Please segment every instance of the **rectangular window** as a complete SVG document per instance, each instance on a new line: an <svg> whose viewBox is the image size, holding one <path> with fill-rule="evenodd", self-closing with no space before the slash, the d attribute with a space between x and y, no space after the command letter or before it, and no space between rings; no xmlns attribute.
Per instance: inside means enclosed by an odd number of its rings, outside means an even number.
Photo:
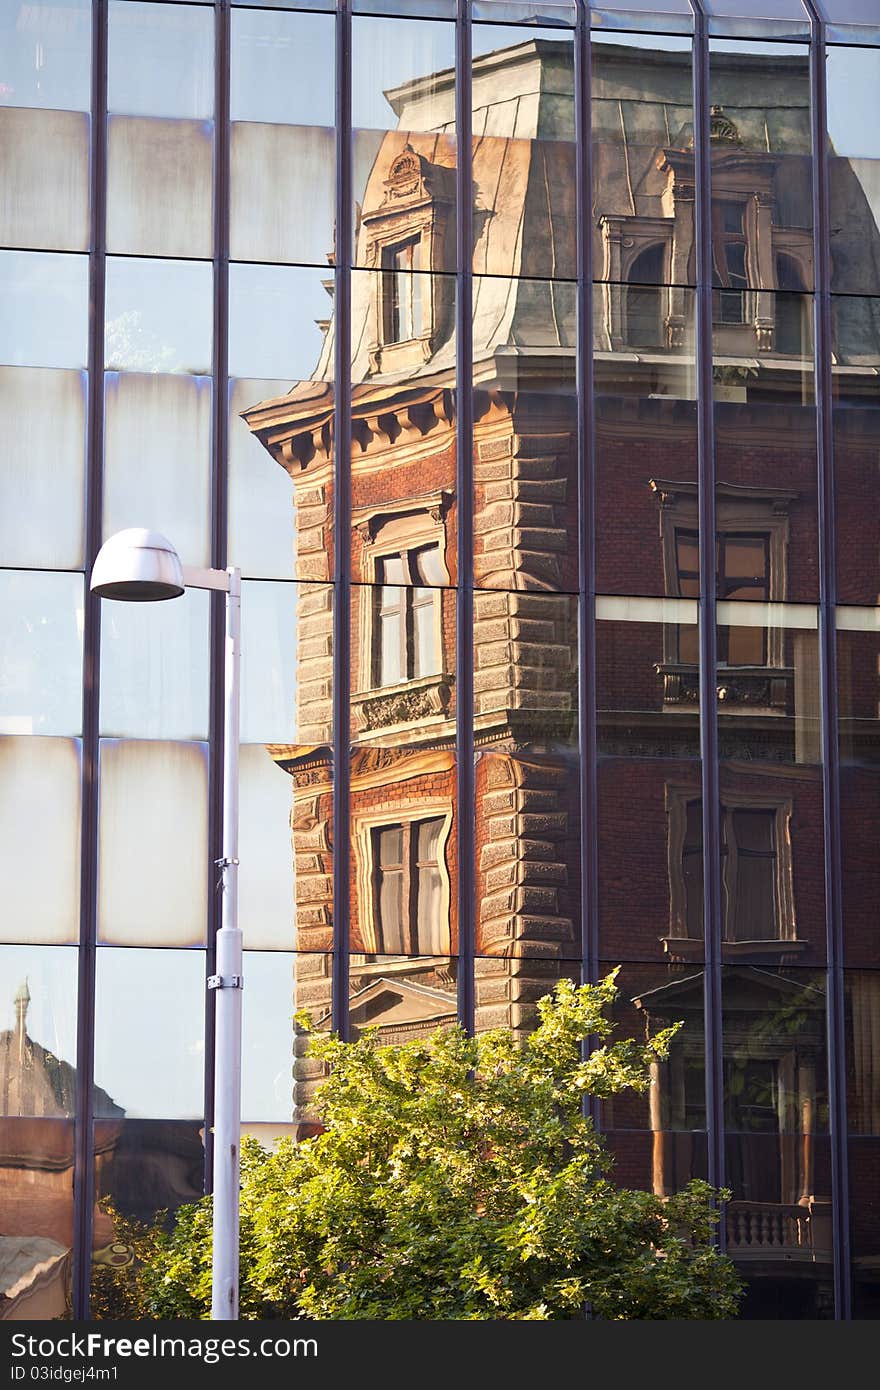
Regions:
<svg viewBox="0 0 880 1390"><path fill-rule="evenodd" d="M746 534L720 532L716 539L716 596L719 601L734 600L765 602L770 599L770 540L766 533ZM718 630L718 663L724 666L763 666L767 664L766 627L724 625ZM699 597L698 532L690 530L676 530L675 537L678 590L680 597ZM679 628L679 661L692 664L698 663L698 629L693 625Z"/></svg>
<svg viewBox="0 0 880 1390"><path fill-rule="evenodd" d="M773 808L724 807L721 812L722 905L724 941L777 941L783 936L777 884L778 859L777 844L777 811ZM701 800L688 801L681 862L687 936L694 939L702 934L703 884Z"/></svg>
<svg viewBox="0 0 880 1390"><path fill-rule="evenodd" d="M440 862L443 817L373 828L372 840L374 901L377 926L377 952L381 954L446 954L449 948L448 922L443 920L443 901Z"/></svg>
<svg viewBox="0 0 880 1390"><path fill-rule="evenodd" d="M427 586L443 582L439 545L420 547L385 556L377 561L376 574L378 582L375 599L372 678L374 687L384 687L440 672L440 590Z"/></svg>
<svg viewBox="0 0 880 1390"><path fill-rule="evenodd" d="M384 248L381 260L383 272L383 340L386 344L409 341L421 335L423 326L421 299L421 281L417 273L421 268L421 241L418 236L402 243Z"/></svg>
<svg viewBox="0 0 880 1390"><path fill-rule="evenodd" d="M747 267L747 245L745 229L745 205L739 202L715 201L713 205L713 253L716 288L713 295L713 318L716 323L733 324L744 322L744 291L748 288Z"/></svg>

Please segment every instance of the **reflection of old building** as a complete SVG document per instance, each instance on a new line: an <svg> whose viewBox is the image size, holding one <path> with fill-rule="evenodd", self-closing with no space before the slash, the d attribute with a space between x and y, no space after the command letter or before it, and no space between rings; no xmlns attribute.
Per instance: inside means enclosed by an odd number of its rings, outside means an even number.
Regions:
<svg viewBox="0 0 880 1390"><path fill-rule="evenodd" d="M807 59L721 56L715 64L712 123L717 585L725 1116L730 1248L750 1277L758 1315L825 1316L831 1301L822 780L819 735L817 462L812 357L812 199ZM635 1030L685 1020L672 1060L656 1074L649 1104L619 1101L605 1113L622 1176L666 1194L706 1166L702 792L698 734L698 494L694 351L695 200L689 57L602 44L594 65L594 365L596 385L599 775L600 951L609 966L624 960L625 1017ZM566 44L540 39L476 59L473 72L475 229L474 358L474 665L477 905L476 1026L528 1027L532 1002L563 972L577 972L580 899L577 779L577 454L575 245L573 111ZM360 208L352 287L351 978L351 1028L373 1024L394 1041L456 1017L455 574L456 570L453 113L451 73L403 85L388 96L400 123L379 145ZM333 319L313 378L244 412L246 423L293 480L297 538L300 743L270 750L292 777L297 909L296 1003L329 1020L332 923L331 591L333 531ZM845 363L877 348L875 322L862 317L842 344L840 391L862 389ZM296 1114L305 1118L315 1075L301 1059L296 1072ZM876 698L875 672L852 670L853 700ZM867 1037L877 1002L853 1000L855 1030ZM865 204L843 238L876 235Z"/></svg>

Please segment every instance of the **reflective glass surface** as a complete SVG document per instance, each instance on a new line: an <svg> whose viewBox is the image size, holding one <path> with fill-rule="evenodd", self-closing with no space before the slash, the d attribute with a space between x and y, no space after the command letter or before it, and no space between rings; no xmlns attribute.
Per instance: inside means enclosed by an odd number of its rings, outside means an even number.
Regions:
<svg viewBox="0 0 880 1390"><path fill-rule="evenodd" d="M108 103L109 112L156 117L209 118L213 112L214 82L214 41L212 12L200 6L141 2L137 0L109 0Z"/></svg>
<svg viewBox="0 0 880 1390"><path fill-rule="evenodd" d="M244 575L279 579L294 577L298 544L293 479L263 446L242 417L242 413L259 401L276 400L286 393L289 383L284 380L234 379L229 384L229 487L228 532L229 550Z"/></svg>
<svg viewBox="0 0 880 1390"><path fill-rule="evenodd" d="M0 84L0 106L33 107L71 111L87 111L90 103L91 9L90 0L64 0L60 3L43 0L8 0L0 12L0 50L3 54L3 69Z"/></svg>
<svg viewBox="0 0 880 1390"><path fill-rule="evenodd" d="M82 755L80 742L67 739L29 736L0 738L0 775L5 793L0 799L0 869L4 884L3 913L0 922L0 941L45 943L75 943L79 936L80 874L80 830Z"/></svg>
<svg viewBox="0 0 880 1390"><path fill-rule="evenodd" d="M101 742L98 877L98 935L100 942L129 946L198 946L205 942L207 901L207 749L204 744L105 739Z"/></svg>
<svg viewBox="0 0 880 1390"><path fill-rule="evenodd" d="M105 367L110 371L152 373L205 373L211 370L212 307L211 302L211 266L170 260L128 258L108 258L105 321Z"/></svg>
<svg viewBox="0 0 880 1390"><path fill-rule="evenodd" d="M333 241L335 156L334 113L334 25L332 17L312 14L238 10L232 14L231 73L232 164L230 202L231 253L234 259L309 262L324 266ZM302 216L303 205L308 204L309 216Z"/></svg>
<svg viewBox="0 0 880 1390"><path fill-rule="evenodd" d="M294 854L291 821L293 806L293 783L263 744L244 744L240 751L239 812L240 865L239 874L239 915L245 946L258 951L289 951L296 947L296 917L294 895Z"/></svg>
<svg viewBox="0 0 880 1390"><path fill-rule="evenodd" d="M880 366L880 298L851 295L835 295L831 302L833 407L832 420L834 454L837 543L837 597L841 603L874 605L880 592L880 518L874 503L875 462L880 441L880 407L877 392L877 379Z"/></svg>
<svg viewBox="0 0 880 1390"><path fill-rule="evenodd" d="M199 1119L203 1114L205 960L203 952L159 950L128 950L105 946L98 949L96 969L95 1046L96 1115L109 1110L117 1119ZM162 1000L162 1027L157 1027L157 1001Z"/></svg>
<svg viewBox="0 0 880 1390"><path fill-rule="evenodd" d="M132 738L194 740L208 737L209 673L209 594L203 590L189 589L175 602L139 604L109 601L102 607L100 730L103 735Z"/></svg>
<svg viewBox="0 0 880 1390"><path fill-rule="evenodd" d="M84 373L8 366L0 369L0 553L5 564L73 568L81 564L84 535L84 510L86 399Z"/></svg>
<svg viewBox="0 0 880 1390"><path fill-rule="evenodd" d="M82 727L82 638L84 617L82 577L78 574L0 570L0 734L79 735Z"/></svg>
<svg viewBox="0 0 880 1390"><path fill-rule="evenodd" d="M0 949L4 995L1 1003L3 1084L0 1088L0 1113L5 1118L16 1117L72 1118L76 1113L76 1033L78 952L72 948L3 945ZM47 1165L42 1174L42 1190L52 1186L47 1177L52 1167Z"/></svg>
<svg viewBox="0 0 880 1390"><path fill-rule="evenodd" d="M0 250L0 301L5 306L0 322L0 363L13 366L71 368L84 368L87 360L88 306L88 259L84 256Z"/></svg>
<svg viewBox="0 0 880 1390"><path fill-rule="evenodd" d="M875 122L864 118L874 101L880 76L880 52L877 48L828 46L827 53L830 228L833 290L853 294L880 294L880 261L878 257L878 216L880 212L880 140Z"/></svg>
<svg viewBox="0 0 880 1390"><path fill-rule="evenodd" d="M140 370L108 372L105 377L104 537L131 526L150 527L171 538L185 564L206 564L209 560L210 512L209 487L212 387L210 377Z"/></svg>
<svg viewBox="0 0 880 1390"><path fill-rule="evenodd" d="M4 195L0 205L0 245L53 250L86 251L89 243L89 191L88 182L89 120L85 114L57 111L0 109L0 166L3 170Z"/></svg>

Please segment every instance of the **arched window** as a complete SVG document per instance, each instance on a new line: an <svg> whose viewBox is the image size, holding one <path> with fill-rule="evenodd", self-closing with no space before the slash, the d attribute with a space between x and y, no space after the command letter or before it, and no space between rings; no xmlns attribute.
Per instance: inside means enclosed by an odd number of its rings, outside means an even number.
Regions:
<svg viewBox="0 0 880 1390"><path fill-rule="evenodd" d="M662 308L662 286L664 275L664 248L662 244L655 244L640 252L633 261L629 274L629 282L626 292L626 340L631 347L661 347L663 343Z"/></svg>
<svg viewBox="0 0 880 1390"><path fill-rule="evenodd" d="M805 317L806 307L803 278L798 262L787 254L778 254L776 258L775 332L774 339L775 351L791 356L802 356L807 349L807 338Z"/></svg>

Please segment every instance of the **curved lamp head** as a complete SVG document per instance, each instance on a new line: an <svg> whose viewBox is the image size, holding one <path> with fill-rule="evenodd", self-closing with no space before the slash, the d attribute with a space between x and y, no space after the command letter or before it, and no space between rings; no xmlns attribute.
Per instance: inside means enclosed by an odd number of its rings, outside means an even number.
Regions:
<svg viewBox="0 0 880 1390"><path fill-rule="evenodd" d="M141 528L131 528L116 533L105 542L95 559L90 584L91 591L104 598L138 602L159 601L181 596L185 590L181 561L171 543L161 533Z"/></svg>

